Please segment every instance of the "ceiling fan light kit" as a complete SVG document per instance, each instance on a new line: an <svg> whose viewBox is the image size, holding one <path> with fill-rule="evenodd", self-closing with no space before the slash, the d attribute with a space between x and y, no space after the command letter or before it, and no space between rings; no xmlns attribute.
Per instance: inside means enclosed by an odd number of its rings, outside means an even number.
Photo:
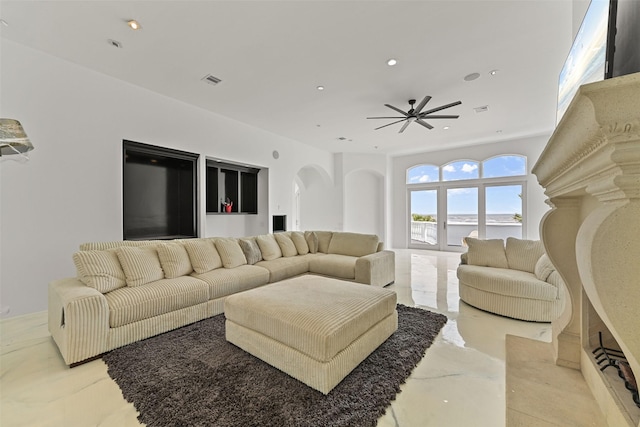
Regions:
<svg viewBox="0 0 640 427"><path fill-rule="evenodd" d="M458 101L424 111L422 111L426 105L431 100L431 96L426 95L418 105L414 109L415 99L411 99L407 102L410 104L410 109L406 112L389 104L383 104L387 107L402 115L402 116L367 117L367 119L401 119L376 128L374 129L377 130L399 123L404 122L398 133L401 133L413 122L417 123L430 130L434 127L425 120L427 119L455 119L459 118L459 115L433 115L433 113L462 104Z"/></svg>

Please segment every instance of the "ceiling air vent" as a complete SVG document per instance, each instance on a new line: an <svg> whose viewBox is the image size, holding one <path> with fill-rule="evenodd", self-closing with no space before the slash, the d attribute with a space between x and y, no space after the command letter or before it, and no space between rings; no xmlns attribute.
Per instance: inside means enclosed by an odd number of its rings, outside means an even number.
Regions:
<svg viewBox="0 0 640 427"><path fill-rule="evenodd" d="M483 105L485 106L475 107L474 109L476 113L488 112L488 105Z"/></svg>
<svg viewBox="0 0 640 427"><path fill-rule="evenodd" d="M221 82L221 79L218 78L210 74L202 78L202 80L209 84L214 85L216 85Z"/></svg>

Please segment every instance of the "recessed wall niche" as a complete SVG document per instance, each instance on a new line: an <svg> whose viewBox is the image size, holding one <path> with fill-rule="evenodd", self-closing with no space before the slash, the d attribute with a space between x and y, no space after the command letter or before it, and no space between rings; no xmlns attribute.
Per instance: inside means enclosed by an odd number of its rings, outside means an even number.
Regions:
<svg viewBox="0 0 640 427"><path fill-rule="evenodd" d="M197 237L197 172L198 154L124 140L123 145L123 239L128 240L153 239L167 239Z"/></svg>
<svg viewBox="0 0 640 427"><path fill-rule="evenodd" d="M207 158L206 167L206 208L207 214L233 214L258 214L258 176L260 168Z"/></svg>

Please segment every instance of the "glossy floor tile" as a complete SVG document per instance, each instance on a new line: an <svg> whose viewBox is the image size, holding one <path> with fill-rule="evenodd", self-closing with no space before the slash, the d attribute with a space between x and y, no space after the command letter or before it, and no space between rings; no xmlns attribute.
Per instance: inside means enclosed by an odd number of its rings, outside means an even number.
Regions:
<svg viewBox="0 0 640 427"><path fill-rule="evenodd" d="M449 321L378 424L382 427L463 426L505 426L505 333L545 341L550 341L550 325L525 322L492 315L459 302L456 270L460 254L405 249L396 251L396 282L389 287L397 292L399 302L445 314ZM105 364L99 359L70 370L65 366L47 331L45 312L0 321L1 344L0 367L0 423L2 427L25 426L117 426L138 426L136 408L124 400L117 385L107 376Z"/></svg>

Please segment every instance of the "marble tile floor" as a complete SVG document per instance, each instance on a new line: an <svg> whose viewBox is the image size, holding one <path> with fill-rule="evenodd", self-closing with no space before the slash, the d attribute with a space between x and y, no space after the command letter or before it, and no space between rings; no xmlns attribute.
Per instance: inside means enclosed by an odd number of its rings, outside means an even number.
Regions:
<svg viewBox="0 0 640 427"><path fill-rule="evenodd" d="M397 291L399 303L443 313L450 319L424 358L403 386L401 392L378 423L379 427L463 426L505 426L505 334L545 341L550 341L550 324L524 322L492 315L469 306L459 300L456 270L460 254L420 250L401 249L396 251L396 282L389 287ZM71 369L65 366L48 332L46 312L0 320L0 427L27 426L85 426L122 427L139 425L135 408L124 400L117 385L107 375L106 365L99 359Z"/></svg>

